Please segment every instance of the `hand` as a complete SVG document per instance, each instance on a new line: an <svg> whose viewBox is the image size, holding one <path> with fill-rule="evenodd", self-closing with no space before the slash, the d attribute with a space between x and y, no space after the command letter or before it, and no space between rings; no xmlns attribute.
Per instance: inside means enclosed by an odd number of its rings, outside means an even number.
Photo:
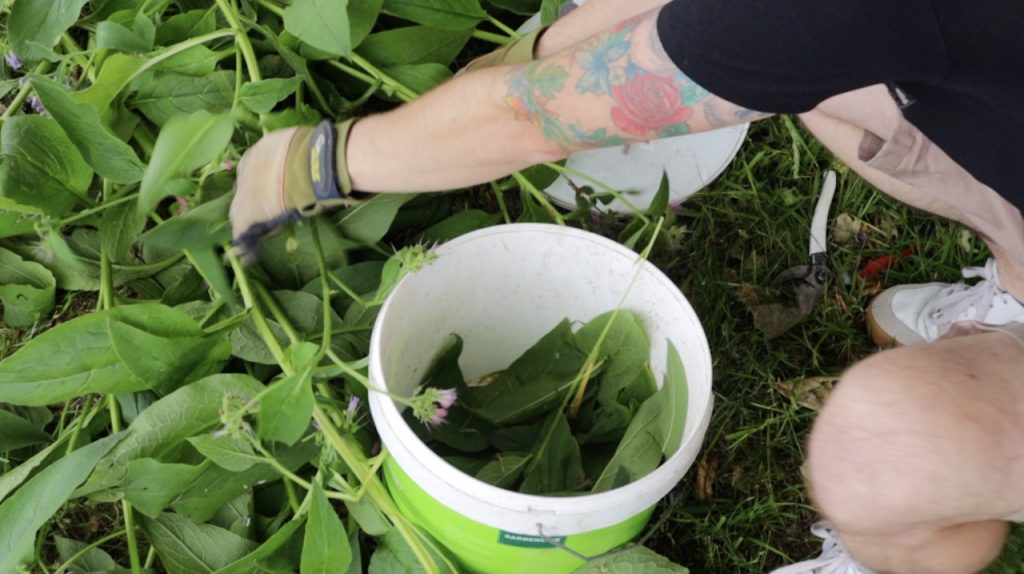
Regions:
<svg viewBox="0 0 1024 574"><path fill-rule="evenodd" d="M243 257L251 257L261 239L273 233L288 222L317 214L326 207L351 204L357 201L351 198L352 188L345 162L345 152L348 135L355 120L348 120L335 126L326 120L315 128L302 126L277 130L265 136L243 155L238 165L235 195L229 210L235 246Z"/></svg>

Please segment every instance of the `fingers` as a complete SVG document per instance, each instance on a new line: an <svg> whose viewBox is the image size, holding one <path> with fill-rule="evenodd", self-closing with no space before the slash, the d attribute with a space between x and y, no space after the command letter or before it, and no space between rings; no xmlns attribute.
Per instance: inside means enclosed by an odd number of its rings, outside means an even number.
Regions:
<svg viewBox="0 0 1024 574"><path fill-rule="evenodd" d="M282 203L283 176L289 147L298 128L289 128L272 132L261 139L243 155L238 164L235 192L229 212L236 251L244 260L254 258L259 241L299 215Z"/></svg>
<svg viewBox="0 0 1024 574"><path fill-rule="evenodd" d="M261 240L275 233L287 224L302 217L297 210L291 209L272 219L251 224L243 231L234 238L233 243L234 251L246 265L258 259L259 247Z"/></svg>

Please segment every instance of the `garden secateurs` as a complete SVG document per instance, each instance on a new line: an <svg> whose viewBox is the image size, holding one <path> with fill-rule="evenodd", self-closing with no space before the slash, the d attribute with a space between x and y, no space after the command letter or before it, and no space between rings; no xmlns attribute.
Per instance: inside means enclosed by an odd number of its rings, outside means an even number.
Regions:
<svg viewBox="0 0 1024 574"><path fill-rule="evenodd" d="M827 265L827 230L830 208L834 198L836 187L836 173L830 169L825 176L824 183L813 213L809 243L809 264L794 266L783 271L773 280L773 284L794 283L799 308L804 314L808 314L820 302L827 284L832 280L833 276Z"/></svg>

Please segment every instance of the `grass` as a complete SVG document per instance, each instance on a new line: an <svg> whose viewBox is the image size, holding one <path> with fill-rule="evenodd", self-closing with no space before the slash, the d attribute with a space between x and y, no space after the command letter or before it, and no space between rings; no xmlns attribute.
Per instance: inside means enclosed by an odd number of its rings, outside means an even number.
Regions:
<svg viewBox="0 0 1024 574"><path fill-rule="evenodd" d="M656 550L700 573L757 573L819 554L821 543L807 532L817 515L809 505L800 470L806 441L815 413L776 391L776 382L835 374L876 350L865 329L865 309L873 295L884 286L933 280L956 281L962 266L983 262L988 255L982 243L953 224L912 209L883 196L841 164L788 118L775 118L752 126L748 141L728 171L708 189L687 200L680 211L676 233L683 238L677 246L657 253L653 261L682 286L705 326L714 359L715 410L698 463L683 481L686 496L651 543ZM770 286L775 275L788 266L806 263L811 214L824 170L831 168L839 172L839 186L831 216L847 213L865 222L872 230L846 243L829 242L830 265L839 278L812 315L778 338L769 339L754 324L748 304L785 301L788 293ZM999 573L1024 572L1024 529L1015 529L1004 555L989 571ZM858 270L874 258L901 253L909 247L915 253L890 268L877 284L856 280Z"/></svg>

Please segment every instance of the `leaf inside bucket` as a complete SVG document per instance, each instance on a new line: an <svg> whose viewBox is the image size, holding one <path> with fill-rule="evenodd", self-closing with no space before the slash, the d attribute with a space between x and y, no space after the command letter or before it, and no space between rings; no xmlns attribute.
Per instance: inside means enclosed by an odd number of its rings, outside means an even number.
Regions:
<svg viewBox="0 0 1024 574"><path fill-rule="evenodd" d="M676 349L669 343L666 377L660 390L649 365L650 343L638 316L622 309L602 314L573 331L573 322L562 320L505 369L467 384L458 364L463 348L463 341L454 335L440 351L422 381L422 387L459 390L458 403L447 408L445 423L424 425L408 410L405 417L416 434L461 471L493 485L530 494L555 495L605 491L628 484L654 470L680 447L684 430L688 395L683 365ZM574 396L579 402L578 409L569 408Z"/></svg>

